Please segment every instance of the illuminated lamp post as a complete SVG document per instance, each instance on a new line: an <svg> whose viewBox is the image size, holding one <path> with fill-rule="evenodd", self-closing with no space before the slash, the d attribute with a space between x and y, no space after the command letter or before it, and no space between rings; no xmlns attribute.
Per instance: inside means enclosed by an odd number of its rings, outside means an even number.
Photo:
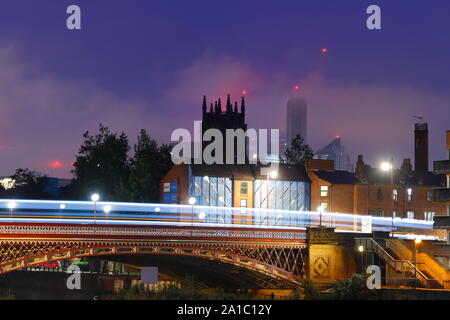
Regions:
<svg viewBox="0 0 450 320"><path fill-rule="evenodd" d="M319 213L319 226L322 227L322 213L324 212L325 208L324 206L320 205L317 209L317 210Z"/></svg>
<svg viewBox="0 0 450 320"><path fill-rule="evenodd" d="M58 222L62 223L62 212L66 207L67 206L63 203L59 205L59 219L60 221ZM61 231L61 226L60 229Z"/></svg>
<svg viewBox="0 0 450 320"><path fill-rule="evenodd" d="M17 208L16 207L16 203L14 202L8 202L7 207L9 208L10 214L10 221L12 224L12 219L13 209Z"/></svg>
<svg viewBox="0 0 450 320"><path fill-rule="evenodd" d="M391 158L390 161L388 161L382 162L381 167L382 170L385 171L389 171L390 173L390 207L392 218L392 230L394 230L394 205L393 196L393 158Z"/></svg>
<svg viewBox="0 0 450 320"><path fill-rule="evenodd" d="M194 206L196 202L196 198L194 197L190 197L188 200L188 201L191 206L191 236L193 233L193 229L194 213Z"/></svg>
<svg viewBox="0 0 450 320"><path fill-rule="evenodd" d="M91 195L91 200L93 201L94 205L94 234L96 231L96 205L97 201L101 198L100 197L97 193L95 193Z"/></svg>
<svg viewBox="0 0 450 320"><path fill-rule="evenodd" d="M417 254L417 245L418 247L421 243L423 241L419 238L416 238L414 241L414 260L415 270L416 286L417 288L417 271L418 267Z"/></svg>
<svg viewBox="0 0 450 320"><path fill-rule="evenodd" d="M270 178L275 179L278 177L278 172L276 170L272 170L267 176L267 196L266 194L267 202L267 209L269 209L269 194L270 182ZM269 214L267 211L267 218L266 216L267 222L267 226L269 222Z"/></svg>
<svg viewBox="0 0 450 320"><path fill-rule="evenodd" d="M107 218L108 224L109 226L109 218L108 214L111 212L112 208L110 205L105 205L103 208L104 213L105 213ZM112 229L111 230L112 232Z"/></svg>

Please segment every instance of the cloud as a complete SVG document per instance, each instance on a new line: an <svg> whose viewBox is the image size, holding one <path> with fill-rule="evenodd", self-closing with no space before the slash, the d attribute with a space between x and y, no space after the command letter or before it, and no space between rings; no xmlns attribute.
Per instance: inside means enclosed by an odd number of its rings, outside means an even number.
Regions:
<svg viewBox="0 0 450 320"><path fill-rule="evenodd" d="M148 107L147 102L140 100L122 99L110 92L105 91L98 85L86 80L77 80L63 81L55 75L49 74L30 65L23 61L14 46L0 46L0 110L0 139L3 147L0 147L0 174L11 174L16 167L27 167L51 174L69 176L70 165L66 165L46 171L52 161L68 164L74 159L82 140L81 136L87 130L96 132L99 122L107 125L114 131L125 131L132 137L137 136L140 127L157 131L163 128L162 122L156 114L151 117L145 112ZM13 150L5 146L14 146Z"/></svg>
<svg viewBox="0 0 450 320"><path fill-rule="evenodd" d="M406 84L358 83L357 79L353 82L330 83L324 74L317 72L304 76L291 70L274 70L225 54L207 51L187 65L176 72L170 85L157 96L122 98L87 79L72 79L49 73L25 61L13 46L0 46L0 140L0 175L11 174L16 167L28 167L51 175L69 176L70 164L76 154L85 130L96 132L99 122L107 125L114 131L125 131L133 142L140 128L146 128L159 142L168 142L172 131L177 128L192 129L194 120L201 120L201 100L205 93L211 102L219 98L226 99L226 94L230 93L233 100L240 100L242 90L247 90L247 124L254 128L285 128L287 100L292 94L293 79L302 79L300 92L308 101L308 141L316 150L329 142L338 134L342 136L342 140L354 161L357 154L362 153L370 163L377 165L381 158L393 155L398 163L402 157L413 157L413 115L423 115L430 126L430 157L437 159L444 158L444 130L448 129L450 98L422 88L411 87ZM50 166L57 161L64 165Z"/></svg>
<svg viewBox="0 0 450 320"><path fill-rule="evenodd" d="M444 132L448 127L446 120L450 118L450 97L403 83L359 83L357 78L354 82L332 83L326 80L325 70L313 72L302 77L300 92L308 100L308 142L316 150L332 141L339 134L354 162L357 154L364 154L367 161L376 166L383 158L394 156L398 165L403 158L414 158L414 143L413 138L414 124L417 120L413 116L421 115L429 124L430 160L446 156L442 153ZM164 98L167 103L172 104L174 112L184 115L180 119L171 120L170 125L177 123L177 126L193 126L188 122L201 119L200 108L202 95L207 94L210 99L224 98L229 91L235 100L242 90L248 88L246 121L251 128L279 128L283 131L286 125L286 101L292 94L293 76L291 70L282 71L257 68L249 61L240 60L229 56L207 52L178 73L172 87L167 90Z"/></svg>
<svg viewBox="0 0 450 320"><path fill-rule="evenodd" d="M387 85L383 83L367 84L356 83L338 84L327 83L322 76L316 74L305 80L304 87L305 94L309 102L309 129L313 142L319 147L332 140L335 135L341 135L344 143L354 159L358 153L365 154L372 165L377 165L382 158L393 155L398 165L403 158L413 158L414 152L414 123L418 121L413 116L421 115L429 125L429 131L430 157L436 159L443 148L443 133L448 125L443 119L450 119L450 98L427 90L410 86L406 84L393 84Z"/></svg>

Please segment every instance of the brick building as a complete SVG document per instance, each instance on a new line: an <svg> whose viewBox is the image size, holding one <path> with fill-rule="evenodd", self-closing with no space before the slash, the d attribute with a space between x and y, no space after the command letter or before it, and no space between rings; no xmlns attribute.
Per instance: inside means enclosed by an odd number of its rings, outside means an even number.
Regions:
<svg viewBox="0 0 450 320"><path fill-rule="evenodd" d="M416 123L414 133L414 146L415 166L414 171L409 158L403 160L401 167L396 169L390 163L388 172L384 171L379 168L374 168L364 163L363 156L359 154L355 169L355 173L337 170L333 170L333 165L328 161L313 160L308 162L308 173L312 182L311 189L311 205L314 210L321 205L328 212L340 212L366 214L381 216L408 218L432 220L435 215L447 215L447 207L443 202L433 201L433 189L445 186L445 175L428 172L428 123Z"/></svg>
<svg viewBox="0 0 450 320"><path fill-rule="evenodd" d="M390 174L378 168L372 168L364 163L363 156L359 154L355 173L344 171L334 170L325 164L319 164L319 160L308 163L308 173L312 182L311 187L311 206L314 211L319 205L329 212L336 212L366 214L381 216L409 218L432 220L434 215L446 215L447 211L446 205L440 202L433 201L433 188L445 186L445 176L423 171L412 171L410 159L404 159L400 169L393 169L393 182L391 190Z"/></svg>
<svg viewBox="0 0 450 320"><path fill-rule="evenodd" d="M170 203L187 204L190 197L195 197L197 205L212 206L280 209L289 210L310 210L310 181L305 169L301 167L292 167L286 164L280 164L276 177L261 176L261 167L257 165L246 164L242 165L208 165L182 164L173 166L161 182L161 202Z"/></svg>
<svg viewBox="0 0 450 320"><path fill-rule="evenodd" d="M436 188L433 192L433 197L435 201L445 204L447 207L447 215L450 215L450 129L446 133L446 147L448 156L448 160L434 161L433 165L435 174L442 174L446 175L446 184L441 188Z"/></svg>

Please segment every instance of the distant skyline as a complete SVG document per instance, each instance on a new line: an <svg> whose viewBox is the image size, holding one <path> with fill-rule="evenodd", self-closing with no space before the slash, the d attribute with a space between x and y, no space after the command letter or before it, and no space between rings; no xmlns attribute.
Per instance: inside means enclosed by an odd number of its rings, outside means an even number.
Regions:
<svg viewBox="0 0 450 320"><path fill-rule="evenodd" d="M354 164L357 154L363 154L365 162L375 166L392 155L398 167L404 157L414 159L414 116L422 116L429 125L430 162L446 158L444 143L445 130L450 129L450 41L449 2L444 0L422 1L375 1L382 9L382 30L370 31L365 27L366 9L373 1L347 0L344 5L336 1L236 1L191 1L135 0L131 2L43 0L37 1L4 1L0 13L0 176L10 175L17 167L28 168L54 176L67 177L86 130L96 133L99 122L116 132L126 131L132 144L142 127L160 142L169 143L171 131L177 128L192 129L194 120L201 120L201 103L203 95L212 100L231 94L233 100L239 100L242 92L246 90L247 110L246 118L249 128L285 128L286 102L298 84L298 90L308 101L308 142L315 151L339 134ZM76 3L82 9L82 31L70 31L65 28L66 6Z"/></svg>

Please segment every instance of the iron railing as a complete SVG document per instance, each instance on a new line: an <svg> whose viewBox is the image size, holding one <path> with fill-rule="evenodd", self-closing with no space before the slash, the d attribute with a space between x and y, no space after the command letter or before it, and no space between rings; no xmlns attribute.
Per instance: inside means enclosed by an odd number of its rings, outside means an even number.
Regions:
<svg viewBox="0 0 450 320"><path fill-rule="evenodd" d="M372 251L389 266L395 271L404 274L408 273L420 282L424 287L429 288L431 283L434 279L430 279L423 273L412 263L408 260L399 260L394 258L376 241L372 238L355 238L357 246L363 246L364 250Z"/></svg>
<svg viewBox="0 0 450 320"><path fill-rule="evenodd" d="M433 281L444 289L446 280L441 274L428 264L424 261L416 261L419 259L415 258L414 264L417 268L426 273L432 277L432 279L429 279L430 285ZM389 239L386 245L403 259L409 260L412 259L408 256L416 255L418 253L414 253L399 239ZM401 247L399 244L400 242L406 249ZM411 251L409 255L405 250Z"/></svg>

